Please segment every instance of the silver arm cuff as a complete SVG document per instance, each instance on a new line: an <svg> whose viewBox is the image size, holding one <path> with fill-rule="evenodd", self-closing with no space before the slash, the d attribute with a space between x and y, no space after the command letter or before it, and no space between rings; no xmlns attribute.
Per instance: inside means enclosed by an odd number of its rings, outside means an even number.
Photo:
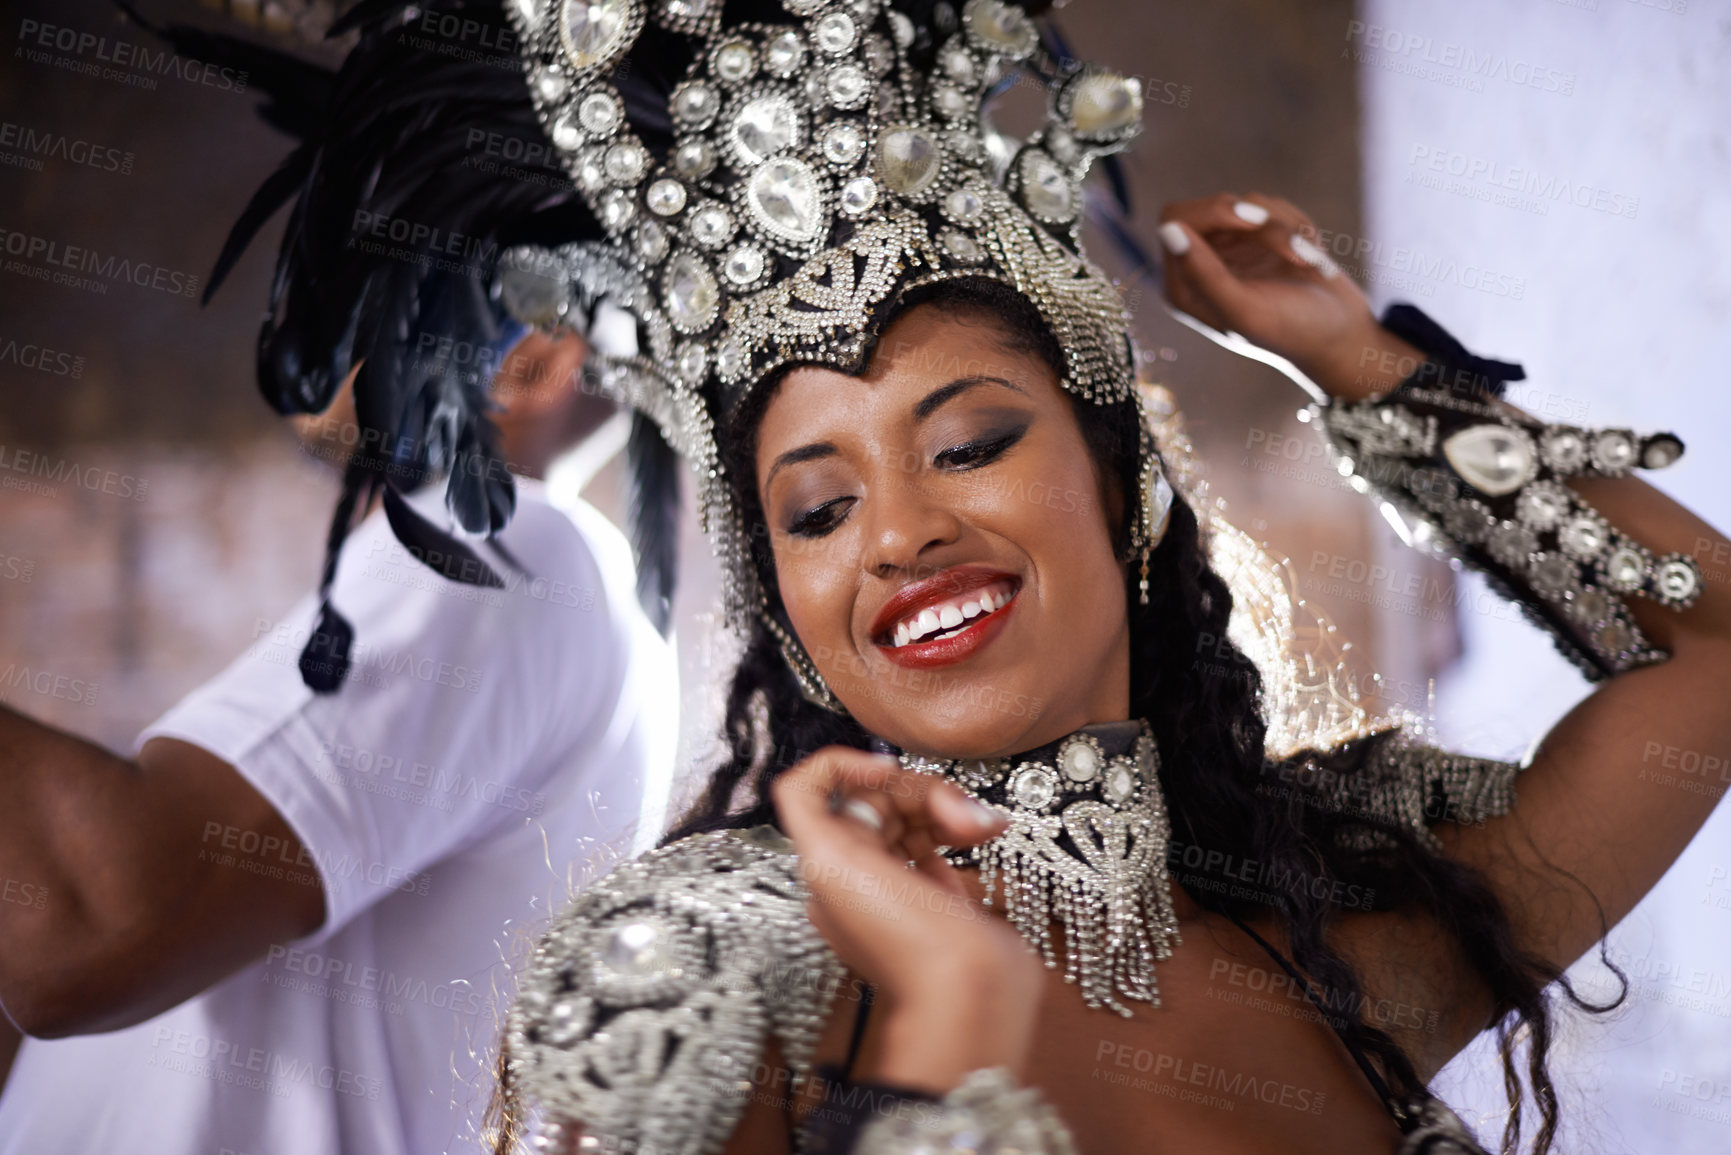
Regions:
<svg viewBox="0 0 1731 1155"><path fill-rule="evenodd" d="M1436 391L1405 390L1363 402L1338 402L1312 409L1334 450L1339 468L1361 492L1374 493L1404 518L1409 543L1452 557L1481 572L1555 639L1560 650L1592 681L1664 659L1667 655L1649 643L1635 623L1623 599L1636 593L1675 609L1691 604L1702 588L1696 561L1680 553L1656 558L1614 526L1562 482L1573 475L1620 477L1636 466L1651 469L1668 466L1682 454L1682 441L1667 432L1643 437L1623 429L1591 430L1537 422L1494 406Z"/></svg>
<svg viewBox="0 0 1731 1155"><path fill-rule="evenodd" d="M1019 1088L1005 1068L991 1068L971 1072L962 1083L935 1104L921 1103L904 1116L877 1118L863 1129L851 1155L911 1155L922 1152L968 1152L974 1155L1075 1155L1075 1146L1067 1129L1036 1090Z"/></svg>

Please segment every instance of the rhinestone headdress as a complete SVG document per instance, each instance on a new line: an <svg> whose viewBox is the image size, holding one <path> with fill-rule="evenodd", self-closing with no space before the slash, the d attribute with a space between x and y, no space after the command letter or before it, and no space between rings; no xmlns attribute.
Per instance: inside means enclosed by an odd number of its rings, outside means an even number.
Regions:
<svg viewBox="0 0 1731 1155"><path fill-rule="evenodd" d="M1093 159L1121 148L1140 129L1140 84L1099 68L1056 61L1023 9L994 0L935 5L929 29L880 0L783 0L781 21L723 25L720 0L516 0L510 7L536 108L549 138L605 231L605 240L504 252L497 286L508 310L527 323L547 325L610 305L635 319L636 347L609 350L597 339L602 389L654 416L669 443L696 467L704 522L726 564L728 614L736 623L765 605L718 448L753 387L784 366L806 362L860 372L883 320L908 290L953 278L986 278L1016 289L1038 308L1064 353L1064 388L1097 403L1131 399L1135 367L1126 314L1114 286L1080 253L1081 183ZM1018 147L988 126L983 107L992 88L1015 72L1038 76L1050 95L1046 125ZM629 107L614 79L636 66L640 47L661 61L682 49L691 62L663 108ZM1156 535L1158 512L1135 519L1132 548ZM1154 489L1159 460L1145 432L1140 463Z"/></svg>

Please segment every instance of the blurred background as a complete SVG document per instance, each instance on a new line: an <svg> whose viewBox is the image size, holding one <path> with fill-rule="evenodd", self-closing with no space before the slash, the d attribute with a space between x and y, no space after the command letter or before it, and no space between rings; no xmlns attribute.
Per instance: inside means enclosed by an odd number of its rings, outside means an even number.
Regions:
<svg viewBox="0 0 1731 1155"><path fill-rule="evenodd" d="M1227 190L1282 195L1311 213L1328 250L1382 303L1414 301L1480 353L1526 364L1511 398L1537 416L1574 423L1675 429L1691 446L1681 463L1653 479L1717 525L1731 524L1731 401L1721 383L1731 358L1731 6L1694 0L1142 0L1071 0L1056 16L1078 54L1143 78L1147 131L1127 160L1138 234L1151 253L1160 204ZM122 44L156 47L104 0L14 0L5 19L0 72L0 701L122 751L146 723L245 649L315 583L337 478L303 450L254 390L252 351L282 221L273 222L208 308L197 300L228 226L290 145L257 119L249 93L221 77L129 67ZM1407 553L1365 501L1345 490L1297 413L1303 395L1274 371L1220 351L1167 315L1153 286L1097 236L1091 252L1122 279L1151 377L1177 393L1211 488L1235 523L1291 561L1298 594L1341 624L1361 686L1385 704L1434 714L1444 740L1472 752L1514 758L1587 690L1546 641L1475 582ZM1731 819L1722 811L1610 944L1632 979L1629 1005L1607 1019L1568 1022L1555 1056L1569 1151L1718 1152L1731 1146ZM731 648L713 616L717 571L691 521L675 615L682 668L684 766L708 765ZM233 29L334 62L341 53L317 42L332 4L155 0L149 16ZM1505 1109L1489 1050L1473 1049L1446 1070L1437 1089L1490 1135ZM581 461L551 478L555 491L622 519L620 466L603 463L610 426ZM52 252L90 249L130 272L53 280ZM106 49L42 49L39 26L69 28ZM1596 994L1613 989L1602 966L1580 967L1581 983ZM1702 560L1708 580L1731 580L1731 559Z"/></svg>

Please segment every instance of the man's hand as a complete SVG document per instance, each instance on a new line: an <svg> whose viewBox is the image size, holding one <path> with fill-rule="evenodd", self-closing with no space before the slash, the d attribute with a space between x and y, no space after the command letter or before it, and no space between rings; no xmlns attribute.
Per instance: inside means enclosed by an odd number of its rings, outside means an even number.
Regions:
<svg viewBox="0 0 1731 1155"><path fill-rule="evenodd" d="M134 763L0 707L0 877L28 887L35 902L0 902L0 1005L30 1035L53 1037L118 1029L149 1019L213 985L263 954L270 944L306 936L322 923L325 909L322 883L285 820L232 766L202 749L174 740L154 739Z"/></svg>

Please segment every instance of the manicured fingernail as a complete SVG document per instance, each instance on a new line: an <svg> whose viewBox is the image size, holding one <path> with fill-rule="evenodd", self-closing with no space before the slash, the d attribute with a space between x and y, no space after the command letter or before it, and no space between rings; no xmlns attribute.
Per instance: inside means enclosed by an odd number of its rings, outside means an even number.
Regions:
<svg viewBox="0 0 1731 1155"><path fill-rule="evenodd" d="M1316 268L1324 277L1331 278L1340 274L1339 267L1326 252L1302 235L1294 234L1290 239L1290 245L1294 253L1302 260Z"/></svg>
<svg viewBox="0 0 1731 1155"><path fill-rule="evenodd" d="M1241 219L1250 224L1259 226L1267 222L1269 218L1269 213L1267 209L1251 202L1241 201L1236 203L1233 208L1234 213Z"/></svg>
<svg viewBox="0 0 1731 1155"><path fill-rule="evenodd" d="M1190 240L1182 226L1176 222L1168 222L1161 225L1157 231L1162 244L1171 254L1182 256L1190 250Z"/></svg>
<svg viewBox="0 0 1731 1155"><path fill-rule="evenodd" d="M965 798L970 816L981 826L989 826L997 824L1003 816L997 811L974 798Z"/></svg>

